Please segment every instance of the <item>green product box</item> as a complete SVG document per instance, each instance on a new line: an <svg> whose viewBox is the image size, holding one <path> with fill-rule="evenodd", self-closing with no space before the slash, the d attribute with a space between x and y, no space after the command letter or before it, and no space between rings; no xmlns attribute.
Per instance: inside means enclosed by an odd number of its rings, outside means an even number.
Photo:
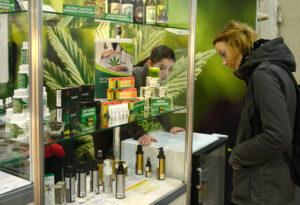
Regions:
<svg viewBox="0 0 300 205"><path fill-rule="evenodd" d="M144 109L145 105L145 101L143 99L142 101L138 101L132 102L129 103L129 109L130 113L134 113L136 115L144 113L145 107Z"/></svg>
<svg viewBox="0 0 300 205"><path fill-rule="evenodd" d="M71 109L68 105L68 107L58 108L56 110L56 120L57 122L61 122L65 123L65 127L66 126L70 125L71 121Z"/></svg>
<svg viewBox="0 0 300 205"><path fill-rule="evenodd" d="M94 99L94 92L95 86L92 84L88 84L84 85L81 85L81 101L93 101Z"/></svg>
<svg viewBox="0 0 300 205"><path fill-rule="evenodd" d="M82 102L81 105L80 117L81 123L85 123L96 122L99 120L100 120L100 101L90 101L86 102Z"/></svg>
<svg viewBox="0 0 300 205"><path fill-rule="evenodd" d="M165 111L169 111L170 109L170 99L168 98L152 98L151 101L151 112L156 112L160 113Z"/></svg>
<svg viewBox="0 0 300 205"><path fill-rule="evenodd" d="M71 100L71 104L79 102L83 99L81 98L82 94L82 87L80 86L68 86L69 90L70 88L70 93L71 97L70 95Z"/></svg>

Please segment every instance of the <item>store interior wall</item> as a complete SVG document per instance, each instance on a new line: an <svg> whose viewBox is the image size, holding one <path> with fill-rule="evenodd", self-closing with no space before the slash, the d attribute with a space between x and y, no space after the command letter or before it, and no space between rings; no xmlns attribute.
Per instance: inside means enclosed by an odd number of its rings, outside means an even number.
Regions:
<svg viewBox="0 0 300 205"><path fill-rule="evenodd" d="M300 82L300 72L299 68L300 62L300 28L299 24L300 20L300 1L298 0L279 0L279 7L280 7L283 18L282 22L279 26L279 35L283 37L284 38L287 45L289 46L293 53L295 57L297 68L296 72L294 74L299 84Z"/></svg>

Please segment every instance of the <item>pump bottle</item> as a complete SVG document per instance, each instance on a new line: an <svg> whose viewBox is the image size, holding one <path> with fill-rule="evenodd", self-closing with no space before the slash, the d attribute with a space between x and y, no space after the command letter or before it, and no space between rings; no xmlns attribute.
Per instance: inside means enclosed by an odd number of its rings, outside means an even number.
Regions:
<svg viewBox="0 0 300 205"><path fill-rule="evenodd" d="M136 174L139 175L143 175L143 155L144 153L142 149L142 145L137 145L136 158Z"/></svg>
<svg viewBox="0 0 300 205"><path fill-rule="evenodd" d="M75 201L76 199L75 181L75 177L74 168L72 165L68 165L66 168L65 177L66 186L67 198L67 202L70 203Z"/></svg>
<svg viewBox="0 0 300 205"><path fill-rule="evenodd" d="M103 163L103 159L102 150L98 150L97 155L97 165L99 169L99 181L100 191L103 191L103 168L104 164Z"/></svg>
<svg viewBox="0 0 300 205"><path fill-rule="evenodd" d="M112 161L108 159L107 159L105 160L104 161L103 176L103 180L104 192L107 193L111 193L112 191L112 180L113 176L112 169Z"/></svg>
<svg viewBox="0 0 300 205"><path fill-rule="evenodd" d="M90 188L91 192L96 193L94 194L99 194L99 167L97 166L97 162L95 161L93 161L91 165L90 174Z"/></svg>
<svg viewBox="0 0 300 205"><path fill-rule="evenodd" d="M152 166L150 161L150 157L147 157L147 162L145 168L145 176L147 177L151 177L152 175Z"/></svg>
<svg viewBox="0 0 300 205"><path fill-rule="evenodd" d="M121 199L125 198L125 172L123 166L122 161L119 162L118 170L116 172L116 197L117 199Z"/></svg>
<svg viewBox="0 0 300 205"><path fill-rule="evenodd" d="M78 166L77 175L77 196L81 198L82 198L86 196L86 178L85 163L82 161L80 161Z"/></svg>
<svg viewBox="0 0 300 205"><path fill-rule="evenodd" d="M165 157L163 148L161 148L163 147L159 148L159 153L157 157L157 179L160 180L164 180L165 178Z"/></svg>

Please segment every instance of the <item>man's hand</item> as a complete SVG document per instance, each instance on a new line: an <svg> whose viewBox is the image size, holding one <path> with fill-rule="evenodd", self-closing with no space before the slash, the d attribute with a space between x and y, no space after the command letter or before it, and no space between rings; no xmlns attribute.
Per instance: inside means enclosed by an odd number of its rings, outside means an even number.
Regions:
<svg viewBox="0 0 300 205"><path fill-rule="evenodd" d="M179 127L174 127L170 129L169 132L174 133L172 134L177 134L177 132L183 131L186 129Z"/></svg>
<svg viewBox="0 0 300 205"><path fill-rule="evenodd" d="M147 146L151 144L151 141L156 142L157 142L157 139L148 135L149 134L146 134L142 135L142 136L138 138L138 142L140 145Z"/></svg>

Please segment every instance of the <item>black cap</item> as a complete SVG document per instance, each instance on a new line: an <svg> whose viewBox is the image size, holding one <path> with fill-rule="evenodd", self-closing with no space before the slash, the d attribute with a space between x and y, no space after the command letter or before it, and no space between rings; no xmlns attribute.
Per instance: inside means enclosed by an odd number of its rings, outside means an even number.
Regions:
<svg viewBox="0 0 300 205"><path fill-rule="evenodd" d="M78 172L85 172L85 162L83 161L79 161L78 166Z"/></svg>
<svg viewBox="0 0 300 205"><path fill-rule="evenodd" d="M94 159L91 163L91 170L99 170L99 166L98 168L97 163Z"/></svg>
<svg viewBox="0 0 300 205"><path fill-rule="evenodd" d="M147 161L146 166L150 167L151 166L150 157L147 157Z"/></svg>
<svg viewBox="0 0 300 205"><path fill-rule="evenodd" d="M165 158L163 147L159 147L161 148L158 148L159 152L158 158Z"/></svg>
<svg viewBox="0 0 300 205"><path fill-rule="evenodd" d="M121 161L119 161L118 169L116 173L117 174L125 174L125 172L123 166L123 162Z"/></svg>
<svg viewBox="0 0 300 205"><path fill-rule="evenodd" d="M142 145L137 145L137 150L138 152L142 152L143 150L142 149Z"/></svg>
<svg viewBox="0 0 300 205"><path fill-rule="evenodd" d="M68 165L65 170L65 176L70 177L71 177L75 176L74 171L74 166L72 165Z"/></svg>

